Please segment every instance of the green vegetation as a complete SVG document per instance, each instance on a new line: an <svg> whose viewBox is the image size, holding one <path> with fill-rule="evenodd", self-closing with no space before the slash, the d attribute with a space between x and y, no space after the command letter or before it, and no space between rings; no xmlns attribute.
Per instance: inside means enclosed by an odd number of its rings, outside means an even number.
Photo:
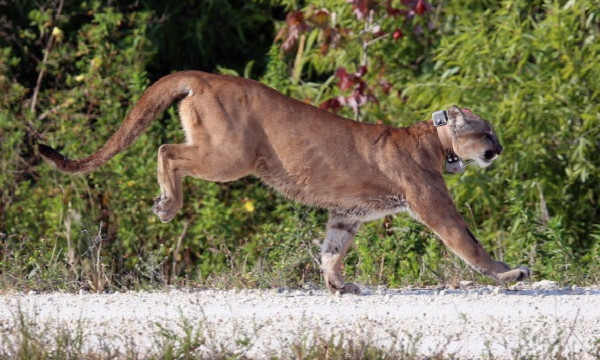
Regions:
<svg viewBox="0 0 600 360"><path fill-rule="evenodd" d="M131 148L94 173L78 176L63 174L42 162L34 147L37 141L47 142L71 157L82 156L98 148L113 132L145 87L161 76L177 70L194 69L232 73L255 78L287 94L362 121L404 125L429 118L431 112L455 103L481 114L494 124L506 151L490 170L470 167L465 174L446 178L458 207L486 248L498 258L532 267L536 276L561 282L596 283L600 280L600 83L600 5L597 0L561 1L351 1L287 0L164 2L154 0L126 1L18 1L0 5L0 287L72 290L82 288L100 291L108 287L151 287L166 284L206 284L216 286L301 286L307 282L319 282L317 239L322 238L326 213L284 200L252 178L224 185L186 178L184 209L171 224L161 224L149 209L158 190L155 177L157 146L183 140L173 106ZM445 283L475 276L427 230L403 214L367 225L360 231L345 268L349 278L372 284L400 285Z"/></svg>

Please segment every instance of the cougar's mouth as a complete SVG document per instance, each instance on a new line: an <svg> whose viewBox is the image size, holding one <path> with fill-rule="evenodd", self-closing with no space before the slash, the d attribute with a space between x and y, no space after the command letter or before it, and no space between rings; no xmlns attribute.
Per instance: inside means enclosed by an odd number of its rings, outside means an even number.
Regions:
<svg viewBox="0 0 600 360"><path fill-rule="evenodd" d="M482 156L477 158L475 158L475 162L481 167L483 168L488 166L491 165L494 160L498 158L499 154L499 153L492 150L486 150Z"/></svg>

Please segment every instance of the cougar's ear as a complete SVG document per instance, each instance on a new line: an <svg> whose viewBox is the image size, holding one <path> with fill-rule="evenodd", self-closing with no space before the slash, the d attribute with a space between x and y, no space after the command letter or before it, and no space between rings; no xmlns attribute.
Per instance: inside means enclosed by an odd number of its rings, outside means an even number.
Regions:
<svg viewBox="0 0 600 360"><path fill-rule="evenodd" d="M448 122L456 127L459 127L465 124L466 120L464 114L460 108L455 105L453 105L448 108L447 112L448 118Z"/></svg>

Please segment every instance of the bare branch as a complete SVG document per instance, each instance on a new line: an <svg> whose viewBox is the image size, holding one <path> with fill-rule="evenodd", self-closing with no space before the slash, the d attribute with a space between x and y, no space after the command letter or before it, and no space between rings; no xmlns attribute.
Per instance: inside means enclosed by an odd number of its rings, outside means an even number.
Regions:
<svg viewBox="0 0 600 360"><path fill-rule="evenodd" d="M47 62L49 55L54 43L54 37L51 32L46 47L44 51L44 55L41 64L40 69L33 94L30 106L30 109L34 114L40 89L42 81L46 71L45 66ZM53 24L60 15L62 11L64 0L60 0L56 14L54 18Z"/></svg>

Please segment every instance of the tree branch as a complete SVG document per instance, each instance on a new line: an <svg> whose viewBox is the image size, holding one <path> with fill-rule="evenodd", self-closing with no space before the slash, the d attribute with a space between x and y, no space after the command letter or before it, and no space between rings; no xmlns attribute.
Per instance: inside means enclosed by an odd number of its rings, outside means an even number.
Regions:
<svg viewBox="0 0 600 360"><path fill-rule="evenodd" d="M51 31L46 47L44 51L44 55L41 64L40 69L34 90L30 106L30 109L34 114L36 106L42 81L46 71L45 66L47 62L50 52L54 43L54 37ZM56 21L56 20L60 15L62 11L64 0L60 0L56 14L52 23L53 25Z"/></svg>

